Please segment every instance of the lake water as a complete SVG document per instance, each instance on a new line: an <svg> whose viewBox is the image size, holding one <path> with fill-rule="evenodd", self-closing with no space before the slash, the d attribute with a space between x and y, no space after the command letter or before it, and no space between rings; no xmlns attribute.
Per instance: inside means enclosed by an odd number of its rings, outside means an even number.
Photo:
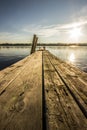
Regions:
<svg viewBox="0 0 87 130"><path fill-rule="evenodd" d="M86 72L87 72L87 46L80 46L82 47L76 46L78 47L74 46L59 46L55 47L46 47L46 49L47 49L56 56L63 60L64 60L73 64L78 67L82 70ZM5 48L1 47L0 50L0 70L1 70L14 63L22 59L30 54L30 49L32 48L28 47L3 47Z"/></svg>
<svg viewBox="0 0 87 130"><path fill-rule="evenodd" d="M78 67L82 70L86 72L87 72L87 46L70 46L72 47L68 46L64 47L60 46L62 47L55 47L51 48L53 47L48 48L51 53L53 53L53 54L61 59L73 64L77 67Z"/></svg>
<svg viewBox="0 0 87 130"><path fill-rule="evenodd" d="M0 70L1 70L11 65L12 64L13 64L18 61L24 58L30 54L30 48L26 47L1 47L0 50Z"/></svg>

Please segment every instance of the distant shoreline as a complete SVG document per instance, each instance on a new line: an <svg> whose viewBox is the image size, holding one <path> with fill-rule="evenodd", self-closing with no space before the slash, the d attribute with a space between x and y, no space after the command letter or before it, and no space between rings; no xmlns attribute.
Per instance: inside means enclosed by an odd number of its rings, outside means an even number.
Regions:
<svg viewBox="0 0 87 130"><path fill-rule="evenodd" d="M87 46L86 42L85 44L83 43L78 44L76 43L72 43L68 44L64 43L41 43L43 44L38 43L37 46ZM21 46L32 46L32 44L30 42L29 44L25 43L26 44L22 43L17 43L13 44L9 43L2 43L4 44L0 44L0 46L4 46L2 47L6 46L4 47L16 46L20 47Z"/></svg>

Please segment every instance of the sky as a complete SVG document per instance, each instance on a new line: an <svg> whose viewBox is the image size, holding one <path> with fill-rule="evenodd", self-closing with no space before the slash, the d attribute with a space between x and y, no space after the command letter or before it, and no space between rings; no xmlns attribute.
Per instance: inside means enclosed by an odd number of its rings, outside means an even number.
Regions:
<svg viewBox="0 0 87 130"><path fill-rule="evenodd" d="M87 0L0 0L0 43L28 43L32 42L32 40L33 34L37 34L38 38L39 36L39 41L37 42L44 43L87 43Z"/></svg>

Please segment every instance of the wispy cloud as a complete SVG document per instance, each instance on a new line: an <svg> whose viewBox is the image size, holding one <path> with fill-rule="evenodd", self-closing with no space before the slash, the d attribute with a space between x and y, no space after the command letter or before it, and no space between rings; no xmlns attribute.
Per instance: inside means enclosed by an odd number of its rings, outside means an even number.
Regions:
<svg viewBox="0 0 87 130"><path fill-rule="evenodd" d="M87 22L87 5L86 5L81 8L80 9L80 10L76 12L73 14L72 13L71 19L74 21L78 20L76 21L83 20L83 21L86 20Z"/></svg>
<svg viewBox="0 0 87 130"><path fill-rule="evenodd" d="M36 33L38 35L45 37L49 37L53 36L58 35L61 33L65 33L69 31L71 29L75 27L82 27L86 25L87 23L87 19L83 20L84 19L77 21L77 22L65 24L62 24L50 25L49 26L45 25L47 26L43 25L45 26L39 25L30 25L23 28L22 31L29 33L35 34L33 33Z"/></svg>
<svg viewBox="0 0 87 130"><path fill-rule="evenodd" d="M58 30L56 28L55 30L55 25L46 26L38 25L31 25L24 27L22 30L22 31L32 33L32 34L36 33L38 35L46 37L50 37L56 34L57 32L58 34Z"/></svg>
<svg viewBox="0 0 87 130"><path fill-rule="evenodd" d="M41 36L45 37L49 37L57 35L61 35L61 33L65 33L69 32L72 28L79 27L77 28L81 27L81 28L85 27L86 24L87 26L87 5L83 6L79 11L80 12L75 12L76 14L76 19L72 19L72 21L75 21L70 23L64 24L57 24L48 26L46 25L47 26L43 25L45 26L39 25L30 25L26 27L22 30L26 31L24 32L35 33Z"/></svg>
<svg viewBox="0 0 87 130"><path fill-rule="evenodd" d="M24 26L21 29L20 26L18 32L13 33L11 32L0 32L0 41L3 42L3 41L6 42L32 42L29 40L32 40L32 35L35 34L36 34L42 38L41 40L46 39L50 41L54 39L55 42L55 39L60 41L64 40L63 39L67 40L68 39L70 30L74 28L74 27L83 28L83 26L85 30L86 30L85 28L87 24L87 16L83 16L85 17L79 17L77 21L75 22L73 22L65 24L61 24L47 25L42 25L32 24Z"/></svg>
<svg viewBox="0 0 87 130"><path fill-rule="evenodd" d="M70 29L76 27L85 26L83 25L87 24L87 20L83 21L84 20L80 20L80 21L72 23L66 24L61 26L60 29Z"/></svg>
<svg viewBox="0 0 87 130"><path fill-rule="evenodd" d="M29 42L29 36L28 36L25 34L20 33L16 33L4 32L0 32L0 40L1 44L3 42L15 42L13 43L18 42L20 43L21 42Z"/></svg>

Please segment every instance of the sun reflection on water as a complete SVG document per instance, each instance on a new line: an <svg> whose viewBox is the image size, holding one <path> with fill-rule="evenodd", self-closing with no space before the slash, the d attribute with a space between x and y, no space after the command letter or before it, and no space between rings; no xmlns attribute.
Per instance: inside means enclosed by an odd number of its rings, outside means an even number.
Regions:
<svg viewBox="0 0 87 130"><path fill-rule="evenodd" d="M75 60L75 54L73 53L71 53L68 59L70 62L74 62Z"/></svg>

